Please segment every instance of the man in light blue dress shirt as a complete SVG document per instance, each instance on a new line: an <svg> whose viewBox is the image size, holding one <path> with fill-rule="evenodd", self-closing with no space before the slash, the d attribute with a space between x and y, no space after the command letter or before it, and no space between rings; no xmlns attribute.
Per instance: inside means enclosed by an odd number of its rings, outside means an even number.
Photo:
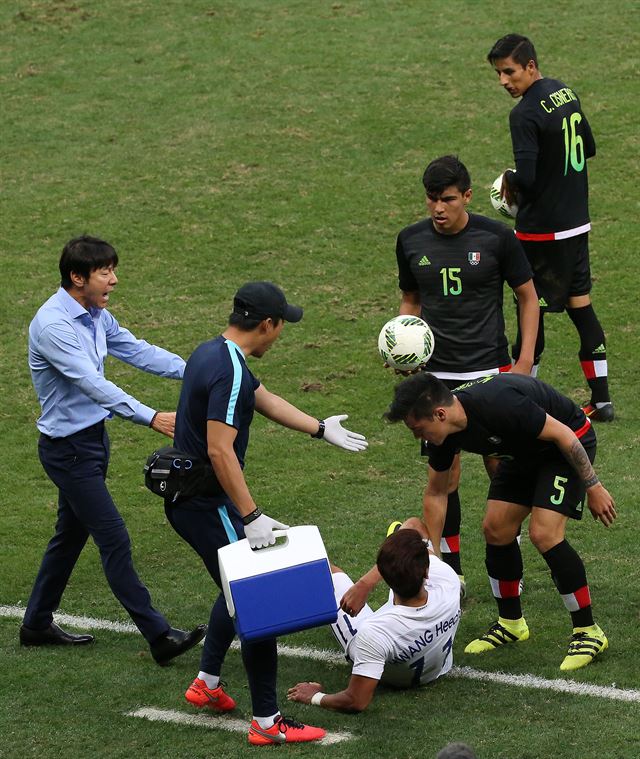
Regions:
<svg viewBox="0 0 640 759"><path fill-rule="evenodd" d="M137 338L119 324L106 308L117 281L115 270L119 259L112 245L96 238L85 236L71 240L64 248L60 260L61 288L41 306L29 327L29 366L42 413L36 424L40 432L38 447L41 464L59 491L56 531L47 547L26 610L20 633L21 645L80 645L93 642L93 636L68 633L53 623L53 612L57 609L70 576L89 535L99 549L104 572L111 589L148 642L154 658L161 666L202 640L207 626L201 625L189 633L172 628L166 618L154 608L148 591L133 567L128 531L104 483L109 459L109 441L104 422L114 414L173 437L176 412L159 412L145 405L104 377L104 362L108 354L152 374L181 380L185 364L181 357Z"/></svg>

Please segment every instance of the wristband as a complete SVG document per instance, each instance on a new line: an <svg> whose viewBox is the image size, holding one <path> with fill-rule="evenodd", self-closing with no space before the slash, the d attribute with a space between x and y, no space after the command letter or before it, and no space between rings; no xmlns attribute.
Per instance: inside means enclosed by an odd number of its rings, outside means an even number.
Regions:
<svg viewBox="0 0 640 759"><path fill-rule="evenodd" d="M313 434L309 435L313 438L317 439L321 439L324 437L325 429L325 421L319 419L318 421L319 427L317 432Z"/></svg>
<svg viewBox="0 0 640 759"><path fill-rule="evenodd" d="M322 698L326 695L326 693L319 691L313 695L311 699L310 704L316 706L321 706L321 702Z"/></svg>
<svg viewBox="0 0 640 759"><path fill-rule="evenodd" d="M153 416L149 424L149 427L152 428L153 426L154 421L155 421L157 416L159 412L156 411Z"/></svg>
<svg viewBox="0 0 640 759"><path fill-rule="evenodd" d="M245 526L249 524L259 518L263 514L257 506L256 509L248 514L242 517L242 521Z"/></svg>

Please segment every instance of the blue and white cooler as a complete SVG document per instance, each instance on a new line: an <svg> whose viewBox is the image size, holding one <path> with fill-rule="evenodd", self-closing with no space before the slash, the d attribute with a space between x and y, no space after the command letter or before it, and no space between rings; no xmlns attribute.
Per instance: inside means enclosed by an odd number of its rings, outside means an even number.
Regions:
<svg viewBox="0 0 640 759"><path fill-rule="evenodd" d="M233 620L239 638L243 641L257 641L335 622L337 618L337 609L327 554L318 528L310 524L273 532L277 542L272 546L252 551L247 538L219 549L218 555L222 586L229 613Z"/></svg>

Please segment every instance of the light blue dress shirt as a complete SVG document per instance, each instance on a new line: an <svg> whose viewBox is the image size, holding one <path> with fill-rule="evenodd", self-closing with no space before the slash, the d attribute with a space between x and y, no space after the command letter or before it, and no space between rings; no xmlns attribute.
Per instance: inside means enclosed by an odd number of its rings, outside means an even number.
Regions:
<svg viewBox="0 0 640 759"><path fill-rule="evenodd" d="M153 409L141 403L104 377L104 362L107 355L111 355L131 365L150 373L174 379L182 379L185 363L181 357L137 338L129 331L121 327L108 310L95 308L88 311L61 287L37 312L29 327L29 365L33 382L42 410L37 426L42 433L54 438L65 437L87 428L114 414L142 425L149 425L155 413Z"/></svg>

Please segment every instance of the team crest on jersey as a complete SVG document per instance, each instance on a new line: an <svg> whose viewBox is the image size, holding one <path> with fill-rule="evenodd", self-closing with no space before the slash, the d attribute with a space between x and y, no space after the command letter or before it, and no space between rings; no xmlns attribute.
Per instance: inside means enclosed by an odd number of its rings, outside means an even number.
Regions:
<svg viewBox="0 0 640 759"><path fill-rule="evenodd" d="M468 259L470 264L473 265L477 265L480 263L480 259L481 255L479 251L472 251L468 252Z"/></svg>

